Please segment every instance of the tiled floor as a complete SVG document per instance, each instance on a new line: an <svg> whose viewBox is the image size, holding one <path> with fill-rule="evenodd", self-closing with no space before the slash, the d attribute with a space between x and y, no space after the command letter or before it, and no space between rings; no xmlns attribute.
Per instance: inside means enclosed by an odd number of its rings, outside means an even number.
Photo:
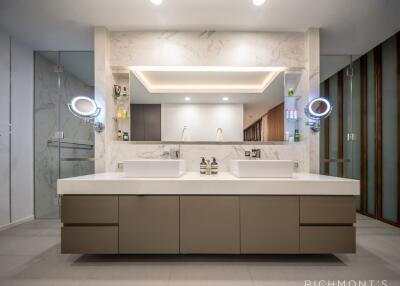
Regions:
<svg viewBox="0 0 400 286"><path fill-rule="evenodd" d="M357 231L357 254L345 255L311 255L276 255L244 257L240 256L184 256L180 257L174 256L161 257L155 256L114 256L60 255L60 223L56 221L34 221L0 232L0 285L27 285L31 286L66 285L128 285L132 286L141 285L155 286L162 285L213 285L227 285L231 286L242 285L305 285L305 280L327 280L332 281L355 280L355 282L373 280L387 280L389 286L400 285L400 229L385 224L362 216L358 216ZM351 283L345 285L358 285Z"/></svg>

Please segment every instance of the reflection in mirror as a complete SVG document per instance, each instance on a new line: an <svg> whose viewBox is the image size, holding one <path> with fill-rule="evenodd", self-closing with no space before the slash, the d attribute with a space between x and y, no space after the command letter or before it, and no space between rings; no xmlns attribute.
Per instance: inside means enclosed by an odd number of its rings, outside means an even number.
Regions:
<svg viewBox="0 0 400 286"><path fill-rule="evenodd" d="M119 134L129 133L131 141L159 141L172 142L181 141L202 142L283 141L293 137L297 126L296 90L301 73L291 77L283 68L253 67L234 68L230 67L131 67L125 72L114 72L114 83L118 90L127 90L129 100L122 96L115 96L117 107L117 113L115 117ZM119 114L129 114L129 116L119 116ZM119 135L116 140L124 140Z"/></svg>

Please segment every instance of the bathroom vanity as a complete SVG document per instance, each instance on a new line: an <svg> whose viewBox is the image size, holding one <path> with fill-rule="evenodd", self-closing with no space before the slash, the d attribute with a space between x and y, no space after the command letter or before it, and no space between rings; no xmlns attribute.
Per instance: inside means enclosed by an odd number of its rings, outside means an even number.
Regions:
<svg viewBox="0 0 400 286"><path fill-rule="evenodd" d="M295 173L292 178L239 178L225 172L214 176L201 176L197 173L189 172L178 178L126 178L123 173L105 173L58 180L57 192L61 197L61 219L63 224L61 232L61 253L114 254L207 254L330 253L355 253L355 196L359 194L359 181L355 180L303 173Z"/></svg>

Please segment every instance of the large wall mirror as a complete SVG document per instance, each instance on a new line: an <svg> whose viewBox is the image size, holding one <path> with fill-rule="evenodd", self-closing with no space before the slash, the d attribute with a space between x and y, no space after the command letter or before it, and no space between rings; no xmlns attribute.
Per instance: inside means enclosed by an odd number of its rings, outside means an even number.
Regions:
<svg viewBox="0 0 400 286"><path fill-rule="evenodd" d="M199 142L241 142L245 141L266 142L285 142L294 140L295 131L298 127L298 111L297 100L303 95L298 93L298 86L302 73L302 69L290 70L282 68L254 67L206 67L202 66L192 67L142 67L114 68L114 88L113 93L116 104L116 140L178 142L182 141Z"/></svg>

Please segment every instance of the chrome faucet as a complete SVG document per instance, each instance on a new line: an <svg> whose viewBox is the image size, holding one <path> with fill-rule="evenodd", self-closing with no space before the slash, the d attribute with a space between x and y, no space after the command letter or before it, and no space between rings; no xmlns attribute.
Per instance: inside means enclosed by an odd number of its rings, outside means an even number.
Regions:
<svg viewBox="0 0 400 286"><path fill-rule="evenodd" d="M252 149L251 154L252 154L252 158L255 159L260 159L261 157L261 149Z"/></svg>
<svg viewBox="0 0 400 286"><path fill-rule="evenodd" d="M166 159L179 159L181 154L180 151L180 145L178 148L172 147L167 151L163 151L161 155L161 158Z"/></svg>

